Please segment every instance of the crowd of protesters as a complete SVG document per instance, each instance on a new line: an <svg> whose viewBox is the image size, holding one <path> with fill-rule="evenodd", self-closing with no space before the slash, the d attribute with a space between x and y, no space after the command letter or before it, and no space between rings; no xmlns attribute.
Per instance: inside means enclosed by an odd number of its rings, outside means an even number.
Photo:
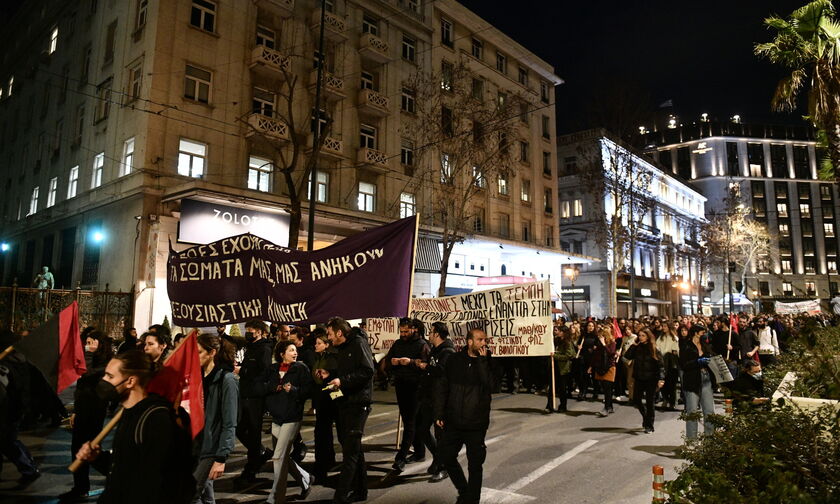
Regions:
<svg viewBox="0 0 840 504"><path fill-rule="evenodd" d="M146 389L170 353L187 339L181 333L172 336L167 325L154 325L138 337L136 330L127 328L119 345L92 327L82 332L87 372L77 381L69 424L72 430L71 458L85 463L73 473L73 487L58 497L66 503L90 496L90 466L108 477L99 502L214 502L214 481L231 470L225 466L238 438L248 458L233 483L242 490L257 482L257 474L269 468L274 474L267 501L286 491L284 468L298 484L302 499L336 472L334 503L365 501L368 491L362 439L371 409L374 381L394 388L404 433L390 470L398 475L410 464L432 460L427 470L432 483L449 478L457 490L459 503L479 502L486 448L484 440L490 421L491 393L546 393L546 413L567 413L570 400L604 402L598 417L613 415L617 403L637 407L645 433L654 433L656 405L668 412L683 404L686 415L686 438L698 437L698 416L702 417L706 434L715 428L705 417L714 412L714 393L722 387L742 406L766 403L760 369L771 366L804 320L797 316L700 316L559 320L554 325L553 372L524 358L491 359L484 331L471 329L461 349L455 347L443 322L426 325L417 320L399 319L399 338L377 362L364 331L337 317L312 330L254 320L245 324L245 338L233 338L223 326L195 338L203 378L204 428L191 438L185 411ZM63 415L54 398L44 401L26 400L33 386L25 357L12 353L3 362L2 454L17 466L25 484L40 476L36 462L16 436L28 415L52 420ZM118 405L124 410L108 452L92 441ZM299 430L306 414L315 414L314 464L303 464L307 449ZM709 362L722 357L735 380L717 384ZM263 421L270 416L273 447L263 445ZM20 337L5 331L0 339L0 351ZM468 476L458 462L458 452L466 446ZM343 461L337 466L333 437L334 425ZM51 411L39 411L37 402L54 405Z"/></svg>

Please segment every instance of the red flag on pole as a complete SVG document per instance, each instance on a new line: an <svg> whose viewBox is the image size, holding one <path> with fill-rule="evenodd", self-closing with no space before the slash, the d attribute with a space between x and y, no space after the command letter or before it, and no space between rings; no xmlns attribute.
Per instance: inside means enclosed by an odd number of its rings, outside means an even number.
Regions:
<svg viewBox="0 0 840 504"><path fill-rule="evenodd" d="M614 339L617 341L621 339L623 336L617 321L617 318L614 317L612 320L612 327Z"/></svg>
<svg viewBox="0 0 840 504"><path fill-rule="evenodd" d="M197 331L192 331L178 348L168 357L159 373L151 380L147 389L149 393L154 393L164 397L176 406L182 406L190 413L191 434L194 439L203 428L205 421L204 417L203 376L198 355Z"/></svg>
<svg viewBox="0 0 840 504"><path fill-rule="evenodd" d="M731 329L736 333L739 333L738 320L735 314L730 314L730 321L729 321Z"/></svg>
<svg viewBox="0 0 840 504"><path fill-rule="evenodd" d="M41 371L51 387L59 394L86 372L86 368L83 351L83 345L80 339L78 316L78 303L75 301L14 345L15 349L25 355L27 359Z"/></svg>

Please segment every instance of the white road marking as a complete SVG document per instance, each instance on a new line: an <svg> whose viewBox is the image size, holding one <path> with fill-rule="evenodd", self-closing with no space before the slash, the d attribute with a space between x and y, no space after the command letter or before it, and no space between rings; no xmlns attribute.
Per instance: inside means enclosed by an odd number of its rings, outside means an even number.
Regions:
<svg viewBox="0 0 840 504"><path fill-rule="evenodd" d="M570 459L584 451L598 442L597 440L587 440L572 449L531 472L531 473L515 481L503 489L503 491L513 493L528 485Z"/></svg>

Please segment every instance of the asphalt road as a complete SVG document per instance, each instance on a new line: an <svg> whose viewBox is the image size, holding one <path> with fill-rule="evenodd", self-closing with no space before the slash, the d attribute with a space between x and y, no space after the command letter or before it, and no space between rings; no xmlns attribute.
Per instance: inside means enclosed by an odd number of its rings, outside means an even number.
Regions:
<svg viewBox="0 0 840 504"><path fill-rule="evenodd" d="M526 503L647 503L651 501L652 465L665 466L666 478L673 478L677 467L682 463L674 451L681 445L684 423L678 419L679 412L657 412L655 434L643 434L640 414L632 406L617 404L613 415L603 418L595 416L603 405L592 401L570 401L568 414L544 414L545 397L528 394L497 394L493 399L490 429L487 434L488 455L485 463L482 502L515 504ZM376 392L374 405L363 439L368 465L369 503L431 504L456 502L456 491L448 479L438 483L429 483L426 470L430 462L410 464L400 476L388 474L393 460L397 423L397 411L393 392ZM24 490L15 489L18 473L9 462L4 463L0 479L0 502L57 502L56 496L71 487L72 479L68 471L70 434L65 428L26 432L21 438L41 465L43 476ZM263 502L268 494L270 483L270 465L265 466L257 484L244 490L234 489L232 480L244 466L244 450L239 443L227 466L226 475L215 484L217 502ZM333 488L318 484L313 489L306 502L331 502ZM305 417L302 429L304 439L311 442L314 417ZM299 489L289 482L288 502L298 501ZM100 489L105 480L92 470L92 487ZM311 449L305 461L312 461ZM270 443L270 436L264 435L266 444Z"/></svg>

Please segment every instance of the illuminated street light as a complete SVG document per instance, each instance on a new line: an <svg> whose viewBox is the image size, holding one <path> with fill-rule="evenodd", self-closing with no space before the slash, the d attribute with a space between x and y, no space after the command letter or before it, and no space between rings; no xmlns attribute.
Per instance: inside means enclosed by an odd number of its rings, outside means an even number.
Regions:
<svg viewBox="0 0 840 504"><path fill-rule="evenodd" d="M8 243L4 242L2 243L0 243L0 252L7 252L9 249L10 251L10 246Z"/></svg>
<svg viewBox="0 0 840 504"><path fill-rule="evenodd" d="M91 234L91 239L93 243L100 244L105 241L105 235L103 231L99 230L94 230Z"/></svg>

